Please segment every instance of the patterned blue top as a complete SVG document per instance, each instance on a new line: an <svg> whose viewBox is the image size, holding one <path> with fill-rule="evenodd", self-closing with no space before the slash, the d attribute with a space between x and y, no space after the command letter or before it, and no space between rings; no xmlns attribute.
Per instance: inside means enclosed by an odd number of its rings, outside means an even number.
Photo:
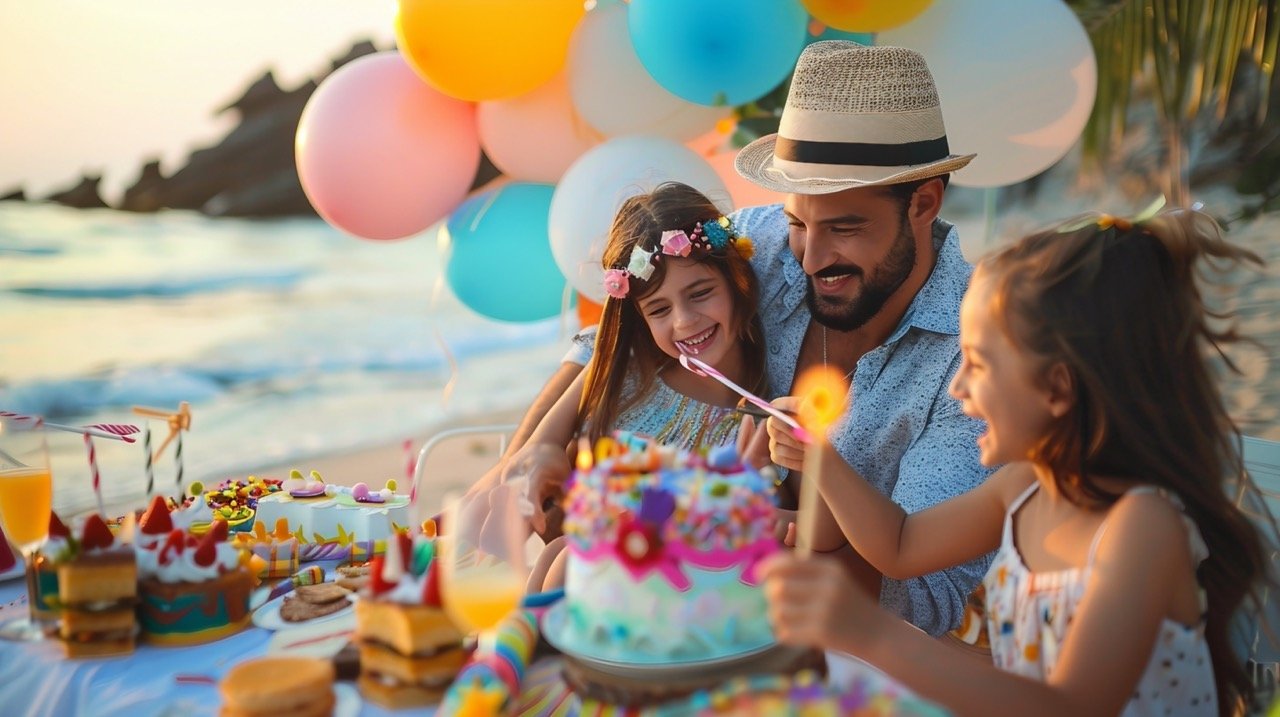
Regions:
<svg viewBox="0 0 1280 717"><path fill-rule="evenodd" d="M840 455L871 484L911 514L978 486L992 472L981 466L976 441L985 426L961 413L959 402L948 395L948 384L961 363L958 339L959 306L973 270L960 252L958 234L950 224L938 219L932 230L938 256L934 270L885 344L866 353L857 364L851 382L847 413L832 427L829 436ZM772 395L787 395L792 385L797 358L811 318L804 298L808 279L788 245L788 224L781 205L741 209L731 217L739 232L754 241L756 252L751 261L760 283L760 314L768 347L767 372ZM906 581L882 580L881 605L928 632L937 635L960 625L967 596L980 582L990 561L990 555L970 563Z"/></svg>

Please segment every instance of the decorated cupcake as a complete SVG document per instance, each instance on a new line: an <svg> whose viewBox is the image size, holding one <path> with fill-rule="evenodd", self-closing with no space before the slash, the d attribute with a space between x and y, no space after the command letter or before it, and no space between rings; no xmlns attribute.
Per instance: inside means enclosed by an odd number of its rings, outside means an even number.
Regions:
<svg viewBox="0 0 1280 717"><path fill-rule="evenodd" d="M139 616L144 639L149 642L168 645L186 645L210 642L238 632L248 624L250 617L248 604L252 583L250 571L243 566L241 554L227 539L227 527L223 521L215 521L207 532L199 538L175 527L163 540L139 547L137 555L141 602ZM165 519L156 514L152 526L162 525ZM143 533L154 536L144 525Z"/></svg>

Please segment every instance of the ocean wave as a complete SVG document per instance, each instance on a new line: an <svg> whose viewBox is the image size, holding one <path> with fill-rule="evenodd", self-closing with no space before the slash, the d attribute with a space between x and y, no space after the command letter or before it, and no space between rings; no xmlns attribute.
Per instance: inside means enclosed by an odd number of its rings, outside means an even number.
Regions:
<svg viewBox="0 0 1280 717"><path fill-rule="evenodd" d="M39 246L19 245L0 243L0 254L4 253L17 254L32 256L52 256L60 254L64 251L61 247L47 246Z"/></svg>
<svg viewBox="0 0 1280 717"><path fill-rule="evenodd" d="M227 393L242 392L269 394L318 392L326 381L346 376L400 373L436 373L442 381L447 380L450 361L438 344L425 342L391 351L386 347L372 347L355 350L340 344L316 345L310 350L269 354L227 346L183 365L146 366L140 365L87 375L13 383L0 388L0 408L55 419L82 417L139 404L176 405L182 401L197 403L212 401ZM511 327L504 331L484 330L458 336L447 342L449 353L458 361L559 341L556 325L546 322Z"/></svg>
<svg viewBox="0 0 1280 717"><path fill-rule="evenodd" d="M139 297L174 297L205 293L213 293L243 288L274 290L290 289L308 274L302 269L288 269L255 273L236 268L233 273L175 277L147 277L94 282L58 283L13 286L5 289L11 293L57 299L129 299Z"/></svg>

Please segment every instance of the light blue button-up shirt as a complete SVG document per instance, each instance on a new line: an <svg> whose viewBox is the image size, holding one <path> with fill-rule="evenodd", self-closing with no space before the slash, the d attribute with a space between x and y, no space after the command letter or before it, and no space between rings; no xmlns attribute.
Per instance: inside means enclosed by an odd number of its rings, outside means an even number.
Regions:
<svg viewBox="0 0 1280 717"><path fill-rule="evenodd" d="M991 472L980 465L976 441L985 425L962 414L959 402L948 395L949 382L959 367L959 307L973 270L960 251L957 231L948 223L937 219L932 229L937 258L934 269L887 341L860 358L852 375L846 413L828 433L837 452L871 484L911 514L977 487ZM805 299L808 278L788 245L788 223L780 205L742 209L731 217L739 233L751 238L756 248L751 262L760 283L760 315L768 348L767 370L772 396L788 395L793 382L797 358L811 318ZM991 558L987 557L908 581L882 580L881 605L933 635L940 634L959 625L967 596L980 581Z"/></svg>

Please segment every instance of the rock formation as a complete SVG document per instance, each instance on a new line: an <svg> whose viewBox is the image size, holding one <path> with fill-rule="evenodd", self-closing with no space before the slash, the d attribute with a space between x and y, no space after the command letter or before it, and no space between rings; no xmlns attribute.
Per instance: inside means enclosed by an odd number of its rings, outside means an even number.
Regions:
<svg viewBox="0 0 1280 717"><path fill-rule="evenodd" d="M76 208L107 208L108 206L101 196L99 191L100 175L83 175L78 183L70 188L50 194L44 200Z"/></svg>

